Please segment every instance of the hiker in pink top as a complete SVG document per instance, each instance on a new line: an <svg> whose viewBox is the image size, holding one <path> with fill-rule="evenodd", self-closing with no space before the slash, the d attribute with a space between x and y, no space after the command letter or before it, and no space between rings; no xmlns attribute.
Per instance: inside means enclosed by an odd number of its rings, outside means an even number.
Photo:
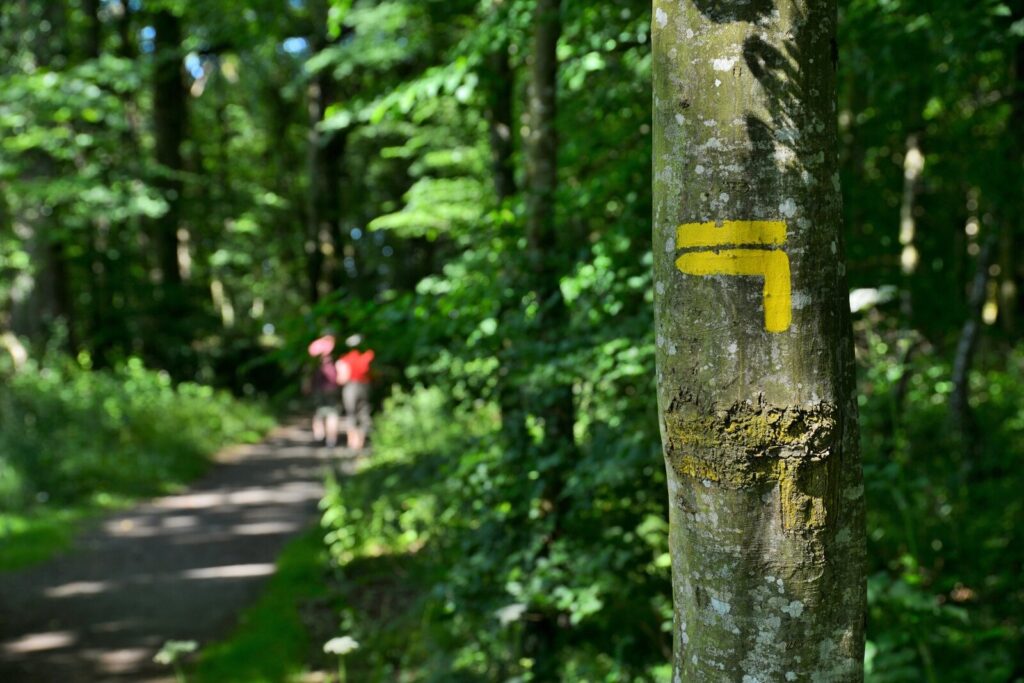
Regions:
<svg viewBox="0 0 1024 683"><path fill-rule="evenodd" d="M330 448L337 444L340 421L338 408L339 388L336 364L332 355L335 345L335 339L331 334L325 334L311 343L308 348L309 355L320 360L313 375L310 389L316 406L312 422L313 437L318 441L323 441Z"/></svg>

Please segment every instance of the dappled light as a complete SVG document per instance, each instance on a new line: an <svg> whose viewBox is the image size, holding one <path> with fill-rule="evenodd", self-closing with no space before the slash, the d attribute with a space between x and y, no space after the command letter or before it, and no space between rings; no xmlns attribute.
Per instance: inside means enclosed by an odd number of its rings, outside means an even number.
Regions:
<svg viewBox="0 0 1024 683"><path fill-rule="evenodd" d="M3 644L2 648L5 653L15 655L65 648L75 643L78 639L72 631L52 631L28 634Z"/></svg>
<svg viewBox="0 0 1024 683"><path fill-rule="evenodd" d="M233 621L235 611L254 597L260 584L275 572L275 556L286 540L313 521L327 460L307 445L308 433L295 427L278 429L266 445L248 447L195 483L189 493L167 496L116 515L82 534L70 550L43 565L3 575L0 585L0 605L5 616L0 625L0 678L7 680L18 672L30 672L29 680L59 680L93 679L87 676L122 674L133 681L144 672L159 673L151 659L162 643L169 638L204 639L221 633ZM283 469L292 473L286 482L275 476ZM44 624L54 630L36 630Z"/></svg>

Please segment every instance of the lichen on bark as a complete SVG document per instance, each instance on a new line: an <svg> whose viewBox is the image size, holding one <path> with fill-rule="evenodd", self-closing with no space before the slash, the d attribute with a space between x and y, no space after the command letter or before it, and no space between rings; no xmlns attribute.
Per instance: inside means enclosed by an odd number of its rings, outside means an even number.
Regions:
<svg viewBox="0 0 1024 683"><path fill-rule="evenodd" d="M784 530L793 532L825 528L829 510L835 510L837 473L833 470L837 459L830 457L842 448L837 406L825 402L811 408L767 406L760 399L756 402L739 402L724 408L713 407L705 412L687 401L672 401L665 413L665 457L677 476L711 481L722 487L738 489L774 482L778 484Z"/></svg>

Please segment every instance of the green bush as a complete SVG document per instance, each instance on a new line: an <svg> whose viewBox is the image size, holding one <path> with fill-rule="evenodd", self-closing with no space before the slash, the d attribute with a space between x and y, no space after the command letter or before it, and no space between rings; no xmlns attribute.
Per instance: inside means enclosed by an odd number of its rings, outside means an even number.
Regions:
<svg viewBox="0 0 1024 683"><path fill-rule="evenodd" d="M541 613L558 613L572 626L565 642L557 644L565 680L660 680L667 677L660 648L666 645L670 614L662 474L647 435L594 425L565 490L564 527L546 551L539 551L546 523L524 499L537 500L537 473L524 470L503 447L499 414L493 404L477 402L461 408L436 386L407 392L398 392L386 403L378 420L374 456L357 475L331 481L323 503L326 538L345 585L351 588L341 627L365 645L351 657L353 670L373 680L388 680L399 671L409 681L502 680L529 675L532 663L523 657L522 641L528 622ZM378 592L403 594L398 608L386 609L362 596ZM638 477L652 482L646 490L636 490Z"/></svg>
<svg viewBox="0 0 1024 683"><path fill-rule="evenodd" d="M228 443L257 440L273 422L259 408L238 402L226 393L190 383L173 385L166 373L148 370L136 358L110 371L91 371L65 358L44 367L32 364L4 378L0 396L0 511L17 511L36 501L64 505L87 501L101 495L117 497L155 494L180 484L202 472L209 455Z"/></svg>
<svg viewBox="0 0 1024 683"><path fill-rule="evenodd" d="M869 335L862 349L866 368L861 386L861 423L865 468L870 563L867 680L873 683L913 683L919 681L973 681L993 683L1016 680L1024 638L1024 596L1019 587L1019 570L1024 564L1022 460L1024 456L1024 354L1018 351L1003 360L998 369L981 368L971 378L975 432L962 444L950 425L949 401L951 368L926 350L904 363L906 341Z"/></svg>

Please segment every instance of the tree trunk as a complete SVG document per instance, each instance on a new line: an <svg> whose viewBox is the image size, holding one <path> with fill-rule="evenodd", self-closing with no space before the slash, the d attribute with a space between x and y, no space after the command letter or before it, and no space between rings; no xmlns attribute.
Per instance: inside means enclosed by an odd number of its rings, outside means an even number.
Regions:
<svg viewBox="0 0 1024 683"><path fill-rule="evenodd" d="M500 208L518 191L513 160L514 146L513 128L515 76L510 62L507 42L502 41L488 57L482 80L487 86L485 113L488 125L491 157L491 172L494 185L496 205ZM518 350L506 336L498 353L500 364L496 394L501 411L502 433L506 449L518 453L525 442L525 427L521 389L516 380L519 363L516 358ZM516 296L510 296L503 300L501 318L518 314ZM505 237L515 237L508 234L510 228L515 229L514 221L502 221L499 227ZM505 262L505 276L515 278L517 272L514 264Z"/></svg>
<svg viewBox="0 0 1024 683"><path fill-rule="evenodd" d="M564 337L568 313L560 288L561 269L555 211L555 195L557 187L557 163L558 141L556 126L557 82L558 66L556 51L561 29L560 0L538 0L535 13L529 106L530 129L527 141L527 168L526 227L528 262L532 287L537 299L539 311L534 322L543 341L553 341ZM550 404L545 412L545 430L547 447L558 448L572 442L574 415L571 387L562 385L546 393Z"/></svg>
<svg viewBox="0 0 1024 683"><path fill-rule="evenodd" d="M100 15L100 0L83 0L82 9L87 21L85 38L84 43L84 52L87 59L95 59L99 57L101 51L102 39L102 23Z"/></svg>
<svg viewBox="0 0 1024 683"><path fill-rule="evenodd" d="M488 56L486 77L483 81L488 85L486 113L488 123L493 177L496 195L499 204L514 195L517 190L513 162L513 110L514 74L510 63L507 43L503 42Z"/></svg>
<svg viewBox="0 0 1024 683"><path fill-rule="evenodd" d="M180 18L168 10L159 10L153 17L154 30L153 120L157 168L154 183L159 189L168 207L165 213L153 221L151 237L160 276L157 292L158 307L150 319L153 326L143 340L148 353L158 365L175 375L187 372L185 358L189 351L187 341L194 332L189 321L190 303L183 282L187 274L188 233L183 230L182 221L185 164L182 149L187 133L188 96L184 75L182 48L182 30ZM159 337L160 343L151 343Z"/></svg>
<svg viewBox="0 0 1024 683"><path fill-rule="evenodd" d="M158 183L169 209L156 222L154 240L157 250L158 264L168 299L180 297L181 274L178 261L178 233L181 211L183 184L180 176L184 168L181 146L186 136L187 122L187 92L184 81L181 50L181 27L179 18L166 9L155 13L153 24L156 32L154 50L155 63L153 84L154 128L157 164L160 165Z"/></svg>
<svg viewBox="0 0 1024 683"><path fill-rule="evenodd" d="M308 301L314 305L320 298L325 272L328 266L341 267L345 245L341 243L341 210L339 194L342 168L341 160L346 144L344 136L335 135L325 136L318 127L324 120L327 108L333 100L336 85L329 69L323 69L312 77L307 88L308 127L307 140L307 168L309 176L307 203L307 253ZM327 5L321 0L310 3L310 12L314 27L310 50L315 54L327 45ZM332 254L337 263L327 264L325 251Z"/></svg>
<svg viewBox="0 0 1024 683"><path fill-rule="evenodd" d="M76 344L68 258L63 243L69 238L59 230L61 222L59 205L30 206L23 204L14 220L15 233L23 242L33 270L21 275L12 290L12 328L15 333L25 336L34 342L41 342L54 333L54 324L63 323L66 329L65 347L72 351ZM65 6L60 3L49 3L37 8L22 2L17 11L27 26L36 21L38 27L30 48L36 69L60 69L67 53ZM28 162L23 176L28 180L47 182L59 174L58 162L43 150L32 150L27 155Z"/></svg>
<svg viewBox="0 0 1024 683"><path fill-rule="evenodd" d="M986 239L978 257L976 271L969 290L967 306L967 316L961 329L955 353L951 378L953 387L949 404L951 423L962 448L967 446L974 430L969 401L969 375L981 330L982 311L985 301L989 279L989 271L999 237L991 236Z"/></svg>
<svg viewBox="0 0 1024 683"><path fill-rule="evenodd" d="M1016 236L1024 234L1024 203L1019 200L1019 182L1011 181L1008 204L1011 208L1007 217L1008 222L1001 231L1000 260L999 313L1004 330L1012 341L1016 338L1018 310L1021 304L1019 283L1021 274ZM1011 111L1008 129L1012 138L1006 148L1009 155L1009 178L1018 180L1024 165L1024 40L1018 39L1011 55ZM1024 20L1024 0L1017 0L1012 6L1011 21L1015 24Z"/></svg>
<svg viewBox="0 0 1024 683"><path fill-rule="evenodd" d="M309 118L309 127L307 133L307 163L308 183L307 206L307 239L306 243L307 263L308 300L310 304L316 304L319 300L324 261L323 244L330 232L330 226L325 222L324 205L328 189L323 170L324 149L318 125L322 120L326 104L320 78L313 78L307 89L307 103Z"/></svg>
<svg viewBox="0 0 1024 683"><path fill-rule="evenodd" d="M538 312L528 323L535 331L534 336L546 349L552 349L565 337L569 320L568 311L560 290L561 262L556 224L555 203L557 185L558 139L556 126L558 65L557 46L561 31L560 0L537 0L534 15L532 57L529 93L529 133L526 140L527 182L526 195L526 224L528 276L529 288L536 299ZM573 432L575 413L571 384L557 378L551 383L532 392L527 409L542 418L544 427L543 456L556 464L544 468L540 508L547 510L545 522L549 531L540 555L546 555L561 526L561 498L564 487L565 463L571 462L575 446ZM524 651L534 662L533 674L536 681L548 681L557 679L558 615L545 611L530 618L524 640Z"/></svg>
<svg viewBox="0 0 1024 683"><path fill-rule="evenodd" d="M836 160L834 0L654 1L654 261L658 399L670 499L670 546L673 568L675 681L862 681L865 608L865 542L863 489L858 448L854 368L841 230L841 202Z"/></svg>

